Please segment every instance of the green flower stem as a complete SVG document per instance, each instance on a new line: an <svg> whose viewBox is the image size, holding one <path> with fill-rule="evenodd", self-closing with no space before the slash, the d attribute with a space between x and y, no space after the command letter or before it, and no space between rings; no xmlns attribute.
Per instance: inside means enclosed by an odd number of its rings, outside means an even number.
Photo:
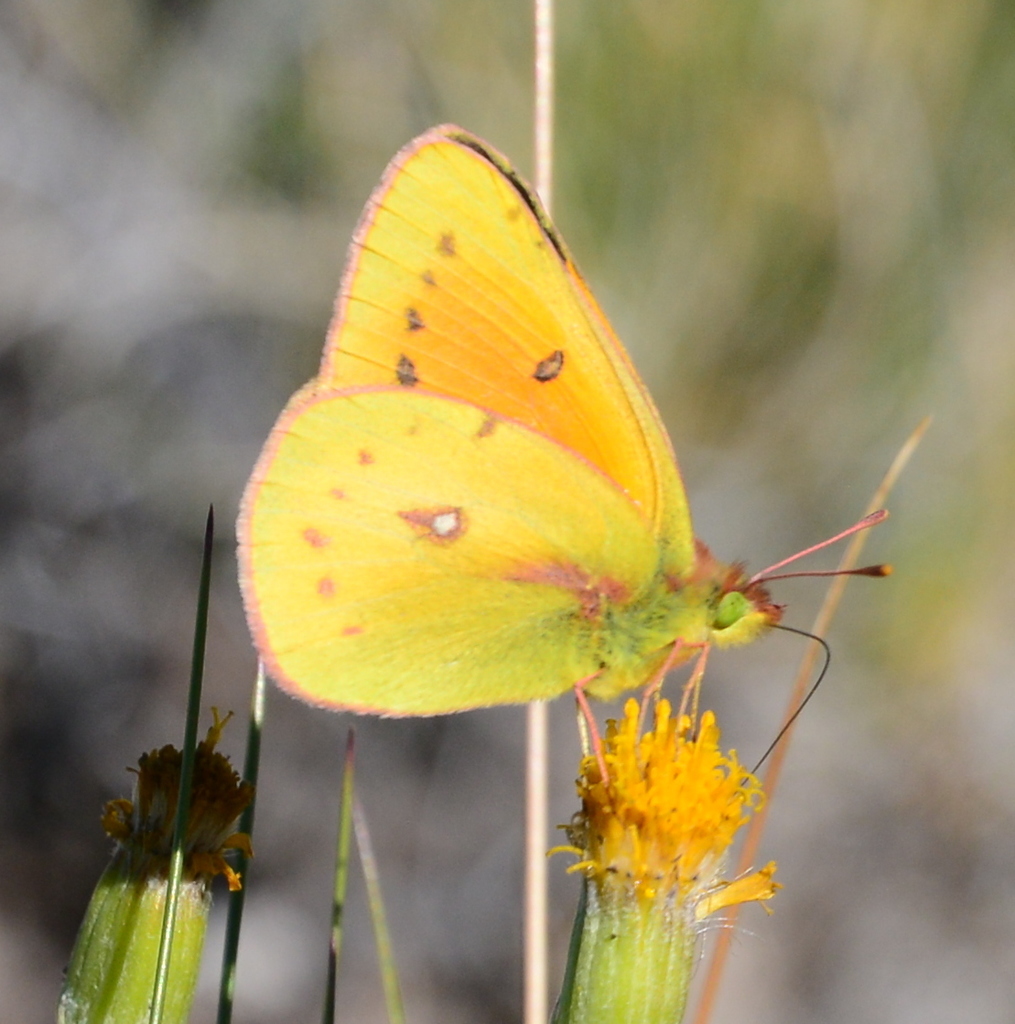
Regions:
<svg viewBox="0 0 1015 1024"><path fill-rule="evenodd" d="M78 937L57 1011L59 1024L146 1024L149 1016L167 891L167 879L128 863L129 858L121 854L115 858L96 886ZM180 891L177 922L169 970L163 1024L185 1024L195 990L211 900L208 882L183 880Z"/></svg>
<svg viewBox="0 0 1015 1024"><path fill-rule="evenodd" d="M583 921L579 917L580 938L573 946L574 965L570 991L563 995L555 1024L675 1024L682 1020L693 963L695 936L677 903L663 894L655 899L644 898L623 885L615 886L608 881L602 885L588 881Z"/></svg>

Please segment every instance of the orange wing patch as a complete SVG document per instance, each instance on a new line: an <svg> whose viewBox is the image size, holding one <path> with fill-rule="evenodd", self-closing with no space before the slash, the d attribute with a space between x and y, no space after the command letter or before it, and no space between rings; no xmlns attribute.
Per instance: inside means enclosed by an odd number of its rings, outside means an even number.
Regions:
<svg viewBox="0 0 1015 1024"><path fill-rule="evenodd" d="M460 129L438 128L416 140L395 158L368 204L355 235L317 381L320 389L401 384L460 399L523 423L577 452L620 484L670 546L674 570L683 571L694 564L686 503L669 446L651 401L532 192L497 153Z"/></svg>

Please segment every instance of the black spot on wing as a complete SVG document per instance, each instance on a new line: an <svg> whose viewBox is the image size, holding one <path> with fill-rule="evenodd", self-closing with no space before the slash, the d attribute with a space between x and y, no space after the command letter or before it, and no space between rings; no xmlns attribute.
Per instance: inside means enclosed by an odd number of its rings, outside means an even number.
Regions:
<svg viewBox="0 0 1015 1024"><path fill-rule="evenodd" d="M411 387L416 385L419 381L415 365L411 359L403 353L399 359L396 369L396 376L399 384L406 387Z"/></svg>
<svg viewBox="0 0 1015 1024"><path fill-rule="evenodd" d="M563 367L564 361L564 352L561 350L556 350L549 356L538 363L532 377L539 382L547 382L556 378L560 373Z"/></svg>

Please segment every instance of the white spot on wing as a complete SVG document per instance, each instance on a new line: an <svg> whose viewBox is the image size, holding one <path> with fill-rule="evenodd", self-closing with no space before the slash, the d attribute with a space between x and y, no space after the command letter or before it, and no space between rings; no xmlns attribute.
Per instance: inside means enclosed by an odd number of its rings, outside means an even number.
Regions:
<svg viewBox="0 0 1015 1024"><path fill-rule="evenodd" d="M432 522L432 531L436 536L444 538L451 536L460 530L461 526L461 519L459 510L450 510L434 516Z"/></svg>

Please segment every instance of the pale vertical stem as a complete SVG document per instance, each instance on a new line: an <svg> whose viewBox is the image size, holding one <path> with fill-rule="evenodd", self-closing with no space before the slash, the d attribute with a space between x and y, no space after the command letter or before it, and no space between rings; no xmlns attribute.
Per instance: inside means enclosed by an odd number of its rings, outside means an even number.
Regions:
<svg viewBox="0 0 1015 1024"><path fill-rule="evenodd" d="M548 1019L547 865L546 850L548 830L548 713L546 702L532 702L527 709L526 832L525 899L524 1024L544 1024ZM535 181L537 192L549 214L551 204L553 107L553 0L534 0L535 28Z"/></svg>
<svg viewBox="0 0 1015 1024"><path fill-rule="evenodd" d="M527 708L526 834L525 897L524 1024L544 1024L548 1020L547 941L547 859L546 855L548 824L548 727L547 703L534 701Z"/></svg>
<svg viewBox="0 0 1015 1024"><path fill-rule="evenodd" d="M793 730L793 722L773 751L763 783L767 802L752 818L740 855L735 877L745 874L755 862L773 796L777 787ZM698 1004L693 1019L693 1024L709 1024L718 996L719 985L729 956L731 939L736 933L736 922L742 905L734 905L726 912L724 926L720 932L704 979ZM926 416L904 443L875 492L865 512L865 516L883 508L892 489L905 468L930 424L930 418ZM818 636L826 635L850 577L841 574L830 585L811 631ZM791 721L806 693L819 646L812 642L805 653L783 720L784 726ZM858 532L844 553L838 568L844 572L855 566L868 537L867 532Z"/></svg>
<svg viewBox="0 0 1015 1024"><path fill-rule="evenodd" d="M551 214L552 190L554 106L553 0L535 0L535 187L547 212Z"/></svg>

